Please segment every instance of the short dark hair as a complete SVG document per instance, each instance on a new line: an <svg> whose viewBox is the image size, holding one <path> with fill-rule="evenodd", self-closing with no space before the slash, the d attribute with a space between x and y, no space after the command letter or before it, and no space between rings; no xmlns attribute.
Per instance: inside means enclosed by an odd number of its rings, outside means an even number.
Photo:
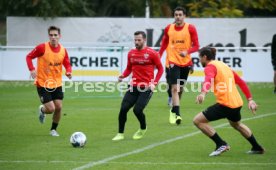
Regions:
<svg viewBox="0 0 276 170"><path fill-rule="evenodd" d="M50 26L48 29L48 33L49 35L50 31L55 30L57 30L59 35L61 32L59 27L55 26Z"/></svg>
<svg viewBox="0 0 276 170"><path fill-rule="evenodd" d="M182 11L183 13L183 14L187 15L187 12L185 8L180 6L176 7L174 10L174 14L176 10L177 11Z"/></svg>
<svg viewBox="0 0 276 170"><path fill-rule="evenodd" d="M205 55L206 56L208 60L215 60L216 54L216 49L211 47L204 47L200 49L199 52L199 56L202 57Z"/></svg>
<svg viewBox="0 0 276 170"><path fill-rule="evenodd" d="M146 38L146 33L143 31L137 31L133 34L136 36L141 34L144 39Z"/></svg>

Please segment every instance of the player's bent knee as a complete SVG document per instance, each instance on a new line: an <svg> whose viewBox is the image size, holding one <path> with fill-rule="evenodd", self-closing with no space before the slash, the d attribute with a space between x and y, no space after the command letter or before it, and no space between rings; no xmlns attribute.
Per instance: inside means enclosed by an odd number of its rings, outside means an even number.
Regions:
<svg viewBox="0 0 276 170"><path fill-rule="evenodd" d="M136 105L133 109L134 114L137 115L141 114L143 110L141 107L137 106Z"/></svg>
<svg viewBox="0 0 276 170"><path fill-rule="evenodd" d="M55 112L55 107L53 106L49 106L51 107L46 107L46 111L47 113L51 113Z"/></svg>
<svg viewBox="0 0 276 170"><path fill-rule="evenodd" d="M237 122L231 122L230 124L234 129L239 130L241 129L241 123Z"/></svg>
<svg viewBox="0 0 276 170"><path fill-rule="evenodd" d="M200 123L206 123L206 120L204 119L206 119L201 111L200 113L199 113L194 117L193 121L194 125L198 126Z"/></svg>
<svg viewBox="0 0 276 170"><path fill-rule="evenodd" d="M193 124L197 126L200 122L197 114L193 119Z"/></svg>
<svg viewBox="0 0 276 170"><path fill-rule="evenodd" d="M63 107L58 107L60 106L54 108L56 109L53 111L57 112L61 112L62 108Z"/></svg>
<svg viewBox="0 0 276 170"><path fill-rule="evenodd" d="M120 111L120 112L124 113L129 111L128 110L130 109L130 106L127 104L123 103L121 106Z"/></svg>
<svg viewBox="0 0 276 170"><path fill-rule="evenodd" d="M139 115L141 113L140 109L134 108L133 111L135 115Z"/></svg>
<svg viewBox="0 0 276 170"><path fill-rule="evenodd" d="M55 104L55 109L54 107L55 110L53 111L57 111L55 112L60 111L61 111L62 107L62 104Z"/></svg>
<svg viewBox="0 0 276 170"><path fill-rule="evenodd" d="M178 93L179 91L177 87L171 89L172 93Z"/></svg>

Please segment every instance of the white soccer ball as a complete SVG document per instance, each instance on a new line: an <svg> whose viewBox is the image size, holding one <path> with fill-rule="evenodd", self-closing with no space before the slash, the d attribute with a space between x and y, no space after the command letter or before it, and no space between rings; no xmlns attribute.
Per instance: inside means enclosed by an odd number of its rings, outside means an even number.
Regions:
<svg viewBox="0 0 276 170"><path fill-rule="evenodd" d="M71 135L70 139L70 143L71 143L73 147L84 147L86 143L87 139L85 134L82 132L75 132Z"/></svg>

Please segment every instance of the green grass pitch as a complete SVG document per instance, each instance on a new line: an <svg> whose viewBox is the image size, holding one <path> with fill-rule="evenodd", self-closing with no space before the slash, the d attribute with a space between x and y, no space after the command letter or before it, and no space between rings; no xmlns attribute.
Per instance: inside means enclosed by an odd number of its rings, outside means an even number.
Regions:
<svg viewBox="0 0 276 170"><path fill-rule="evenodd" d="M209 170L228 169L243 170L248 169L252 170L256 169L276 169L276 114L276 95L272 94L273 88L272 83L249 83L253 96L259 107L257 115L253 116L247 108L246 101L242 111L243 122L250 127L258 141L265 147L266 151L265 155L249 155L244 153L250 149L249 143L236 131L229 126L226 120L217 121L212 123L222 138L226 140L232 149L218 157L209 157L208 155L215 147L212 141L198 131L192 122L193 116L215 102L213 94L208 94L205 102L201 105L194 104L197 93L189 92L184 94L181 103L181 112L183 120L181 126L170 125L168 121L169 111L167 104L167 94L163 92L155 92L145 111L147 118L148 131L143 139L135 141L132 136L139 126L131 109L128 114L125 133L125 140L117 142L111 140L117 132L119 107L122 99L118 92L113 93L85 92L80 88L78 93L72 88L66 89L62 117L58 130L60 137L49 137L49 130L51 123L51 115L47 116L45 124L39 124L37 110L40 104L35 87L29 82L0 82L0 169L40 170L59 169L85 169L83 168L102 170L183 170L200 169ZM86 146L82 149L72 147L69 142L70 135L77 130L85 133L88 139Z"/></svg>

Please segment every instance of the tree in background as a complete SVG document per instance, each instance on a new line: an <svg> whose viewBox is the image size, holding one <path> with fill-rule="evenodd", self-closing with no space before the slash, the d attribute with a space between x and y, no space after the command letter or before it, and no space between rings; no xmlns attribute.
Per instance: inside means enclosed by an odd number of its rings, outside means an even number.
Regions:
<svg viewBox="0 0 276 170"><path fill-rule="evenodd" d="M79 1L75 0L1 0L0 3L0 15L1 17L12 16L34 16L47 18L48 17L52 17L50 18L61 16L91 16L95 15L94 11L93 10L94 4L89 2L89 0L83 0Z"/></svg>
<svg viewBox="0 0 276 170"><path fill-rule="evenodd" d="M177 6L187 7L190 17L251 17L276 16L276 5L275 0L239 0L235 1L231 0L93 0L20 0L0 0L0 18L3 18L7 16L35 16L47 18L48 17L62 17L67 16L74 17L145 17L145 7L146 1L150 4L151 17L171 17L173 9Z"/></svg>
<svg viewBox="0 0 276 170"><path fill-rule="evenodd" d="M145 1L137 0L99 0L95 1L95 0L92 2L95 3L95 8L92 10L94 10L96 14L95 16L102 17L102 16L111 17L144 17L145 11Z"/></svg>
<svg viewBox="0 0 276 170"><path fill-rule="evenodd" d="M274 0L239 0L235 1L231 0L199 0L201 1L194 0L186 5L188 8L190 12L191 17L224 17L251 17L276 16L276 4Z"/></svg>
<svg viewBox="0 0 276 170"><path fill-rule="evenodd" d="M6 16L31 16L47 18L62 17L145 17L145 11L146 1L148 1L150 8L150 17L172 17L172 12L175 7L180 6L187 8L189 17L244 17L276 17L276 5L275 0L2 0L0 2L0 44L5 44L6 38Z"/></svg>

